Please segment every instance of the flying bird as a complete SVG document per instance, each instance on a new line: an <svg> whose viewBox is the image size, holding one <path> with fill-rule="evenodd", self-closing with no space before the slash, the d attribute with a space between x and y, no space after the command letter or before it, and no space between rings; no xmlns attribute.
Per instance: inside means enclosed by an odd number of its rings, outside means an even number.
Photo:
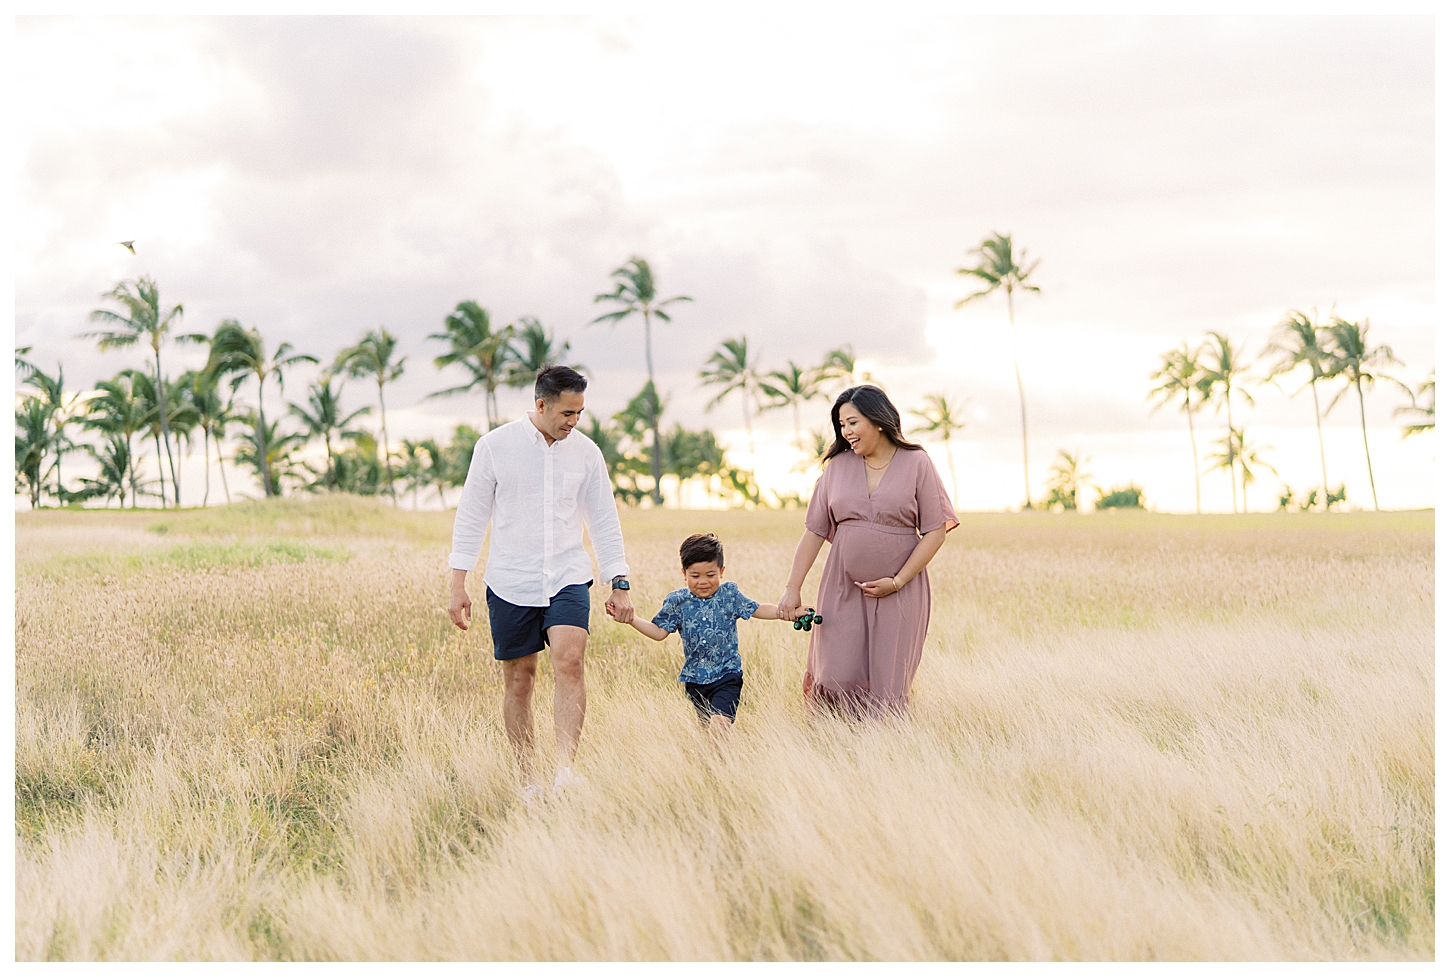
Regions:
<svg viewBox="0 0 1450 977"><path fill-rule="evenodd" d="M133 240L118 242L134 255L136 254L134 247L134 238Z"/></svg>

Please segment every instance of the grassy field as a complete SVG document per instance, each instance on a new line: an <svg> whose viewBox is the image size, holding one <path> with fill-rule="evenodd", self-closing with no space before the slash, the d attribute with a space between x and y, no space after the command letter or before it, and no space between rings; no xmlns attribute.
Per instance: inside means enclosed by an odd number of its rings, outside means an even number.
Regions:
<svg viewBox="0 0 1450 977"><path fill-rule="evenodd" d="M589 711L577 767L589 784L532 812L522 806L500 721L500 683L484 626L455 633L444 612L451 513L411 513L355 499L274 502L192 512L41 512L16 515L16 946L19 959L1430 959L1434 957L1433 514L1425 513L1184 517L1142 513L966 515L931 568L934 616L908 722L854 726L808 717L799 694L806 638L780 622L741 623L747 685L737 727L717 754L678 687L679 642L653 643L605 618L598 590L588 659ZM764 602L780 596L802 513L625 512L636 603L649 614L679 581L675 550L687 532L714 530L727 542L727 577ZM550 672L545 664L536 705L544 752L552 750ZM482 581L469 577L482 626Z"/></svg>

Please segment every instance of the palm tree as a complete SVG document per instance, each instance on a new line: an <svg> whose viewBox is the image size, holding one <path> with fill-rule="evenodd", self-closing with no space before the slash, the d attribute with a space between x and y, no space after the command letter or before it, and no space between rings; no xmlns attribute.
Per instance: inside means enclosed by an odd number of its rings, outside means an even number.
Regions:
<svg viewBox="0 0 1450 977"><path fill-rule="evenodd" d="M108 507L111 496L117 496L120 506L124 508L126 491L130 473L133 466L129 445L125 437L118 433L106 435L102 449L88 443L85 447L98 463L100 469L96 478L81 478L82 489L77 495L82 498L103 497ZM136 498L133 493L133 507Z"/></svg>
<svg viewBox="0 0 1450 977"><path fill-rule="evenodd" d="M794 426L794 444L797 450L802 450L800 406L822 395L822 379L817 369L803 368L788 360L787 369L769 372L759 383L759 389L765 400L763 410L779 409L788 406L792 409Z"/></svg>
<svg viewBox="0 0 1450 977"><path fill-rule="evenodd" d="M1213 469L1227 468L1233 476L1236 465L1243 492L1243 512L1248 513L1248 486L1256 480L1254 469L1264 469L1277 477L1277 471L1268 461L1261 457L1261 452L1271 450L1271 446L1258 446L1246 440L1245 427L1231 428L1222 438L1213 443L1220 451L1209 456Z"/></svg>
<svg viewBox="0 0 1450 977"><path fill-rule="evenodd" d="M433 438L416 441L403 439L403 448L405 456L409 459L409 473L414 496L414 509L418 509L418 493L421 488L436 487L440 494L440 502L446 506L443 488L447 481L447 465L445 449Z"/></svg>
<svg viewBox="0 0 1450 977"><path fill-rule="evenodd" d="M210 353L204 370L218 377L231 376L230 386L234 393L247 379L256 378L258 382L258 409L248 415L254 426L254 443L249 456L256 462L266 498L281 493L272 476L266 446L268 438L264 407L265 382L268 377L275 377L280 393L284 392L283 370L301 363L318 363L317 359L311 355L294 353L291 342L281 342L271 357L267 356L263 338L258 330L245 328L235 318L222 321L211 338L199 333L181 337L185 341L210 343Z"/></svg>
<svg viewBox="0 0 1450 977"><path fill-rule="evenodd" d="M1402 365L1388 345L1370 346L1367 335L1369 327L1368 318L1361 323L1351 322L1334 315L1328 327L1330 365L1325 377L1342 377L1347 383L1332 399L1325 412L1331 410L1351 387L1356 391L1359 403L1363 442L1375 510L1379 511L1368 442L1364 408L1364 387L1373 388L1375 381L1390 378L1375 371L1382 365Z"/></svg>
<svg viewBox="0 0 1450 977"><path fill-rule="evenodd" d="M591 323L608 322L612 325L634 314L639 314L644 320L647 378L650 388L654 388L651 329L651 317L657 318L667 323L672 321L665 307L674 303L694 300L683 295L661 300L657 298L656 285L650 265L642 258L634 256L610 275L617 280L614 292L595 295L595 303L606 301L617 303L617 308L594 319ZM651 452L651 469L654 481L652 496L656 507L664 503L659 489L662 472L660 453L659 418L656 414L649 419L649 427L652 433Z"/></svg>
<svg viewBox="0 0 1450 977"><path fill-rule="evenodd" d="M1096 486L1094 480L1086 470L1086 465L1090 458L1079 453L1070 453L1063 449L1059 449L1057 456L1049 470L1048 494L1043 507L1049 509L1056 505L1076 510L1080 508L1078 497L1078 490Z"/></svg>
<svg viewBox="0 0 1450 977"><path fill-rule="evenodd" d="M300 433L279 433L278 422L260 422L252 412L248 411L243 418L261 428L258 439L241 441L234 453L234 462L239 465L247 465L256 469L260 477L266 472L265 478L273 485L273 495L282 495L281 484L285 478L303 482L312 469L296 456L293 450L305 443L307 435Z"/></svg>
<svg viewBox="0 0 1450 977"><path fill-rule="evenodd" d="M716 386L721 388L715 397L704 406L707 413L731 394L738 391L741 398L751 460L751 473L754 473L755 457L751 419L751 405L755 404L758 410L761 391L761 378L754 363L749 359L748 339L743 335L737 339L726 339L707 361L706 368L698 372L704 386Z"/></svg>
<svg viewBox="0 0 1450 977"><path fill-rule="evenodd" d="M496 332L492 328L488 312L472 300L464 300L456 306L454 312L445 317L445 332L432 334L427 338L447 341L450 345L449 352L434 358L434 365L439 368L457 364L469 372L470 378L467 383L432 393L429 397L451 396L481 389L485 392L485 409L490 431L499 425L496 391L499 386L508 383L510 363L514 355L510 342L515 332L511 324Z"/></svg>
<svg viewBox="0 0 1450 977"><path fill-rule="evenodd" d="M26 396L15 413L17 433L15 439L15 467L18 488L21 480L27 485L31 508L39 508L41 487L45 476L44 462L54 445L54 436L51 429L52 408L41 397Z"/></svg>
<svg viewBox="0 0 1450 977"><path fill-rule="evenodd" d="M37 369L26 357L33 351L33 346L15 347L14 354L14 368L22 381Z"/></svg>
<svg viewBox="0 0 1450 977"><path fill-rule="evenodd" d="M1312 393L1321 462L1321 487L1324 494L1326 512L1328 493L1327 468L1322 431L1322 419L1317 392L1317 382L1325 377L1325 367L1330 363L1330 354L1320 343L1325 330L1317 323L1317 309L1308 314L1292 309L1276 327L1276 333L1262 355L1277 354L1278 358L1270 367L1269 379L1294 371L1301 363L1309 367L1308 386Z"/></svg>
<svg viewBox="0 0 1450 977"><path fill-rule="evenodd" d="M924 422L913 428L911 433L926 433L934 435L945 444L953 486L952 494L953 508L957 507L958 485L951 445L953 434L966 428L965 404L942 393L926 394L922 408L909 412Z"/></svg>
<svg viewBox="0 0 1450 977"><path fill-rule="evenodd" d="M385 468L388 480L388 490L396 507L397 499L394 484L384 398L384 385L402 377L407 356L393 360L397 345L397 338L381 326L376 330L369 331L359 343L340 352L336 360L336 368L355 378L372 377L377 384L380 406Z"/></svg>
<svg viewBox="0 0 1450 977"><path fill-rule="evenodd" d="M1216 411L1219 404L1225 406L1229 433L1222 442L1228 454L1226 463L1220 467L1228 467L1230 477L1233 511L1238 512L1237 479L1234 454L1235 446L1231 433L1233 429L1231 408L1233 396L1237 394L1250 405L1255 401L1245 386L1248 368L1240 361L1241 349L1234 347L1230 339L1221 333L1209 332L1210 345L1206 346L1207 362L1203 363L1198 383L1205 399L1213 400Z"/></svg>
<svg viewBox="0 0 1450 977"><path fill-rule="evenodd" d="M218 377L204 370L184 372L182 379L188 383L188 399L203 434L204 454L204 490L203 507L208 506L210 473L209 456L209 443L213 441L218 445L218 466L227 502L231 502L222 457L222 449L228 425L240 418L234 411L231 397L223 402Z"/></svg>
<svg viewBox="0 0 1450 977"><path fill-rule="evenodd" d="M122 371L132 376L135 391L144 408L143 420L156 442L160 491L163 507L166 499L166 471L161 464L163 435L169 428L178 432L177 454L180 454L179 436L195 425L197 420L195 412L189 407L185 381L165 381L159 391L151 376L140 370ZM174 484L175 505L180 505L180 490ZM167 452L169 457L171 446L168 439ZM173 467L172 474L174 480L176 471Z"/></svg>
<svg viewBox="0 0 1450 977"><path fill-rule="evenodd" d="M370 413L371 405L366 405L343 417L340 400L341 384L335 390L333 386L333 374L325 371L320 378L309 386L307 407L294 403L289 403L288 412L302 422L309 440L313 437L321 437L324 441L327 458L327 467L325 475L326 486L329 491L336 490L335 471L335 457L330 438L336 432L345 435L351 422L358 417Z"/></svg>
<svg viewBox="0 0 1450 977"><path fill-rule="evenodd" d="M49 408L49 419L51 426L50 449L56 455L52 467L55 473L56 497L58 504L64 504L66 493L62 481L61 462L64 454L79 449L66 433L66 428L78 421L82 397L80 393L73 394L67 399L64 392L63 364L58 363L56 375L52 377L32 366L23 383L36 389L40 400Z"/></svg>
<svg viewBox="0 0 1450 977"><path fill-rule="evenodd" d="M967 253L978 255L977 267L957 269L957 273L977 278L985 285L982 289L959 300L956 304L957 309L976 299L986 297L1000 290L1006 294L1015 371L1020 403L1024 468L1025 508L1032 508L1030 484L1028 476L1028 441L1024 391L1018 361L1015 337L1015 318L1013 296L1015 291L1040 292L1040 288L1027 280L1040 262L1040 258L1024 267L1026 256L1025 248L1014 254L1011 236L994 232L976 248Z"/></svg>
<svg viewBox="0 0 1450 977"><path fill-rule="evenodd" d="M1410 404L1396 407L1394 411L1395 417L1404 414L1418 415L1423 419L1418 423L1407 424L1402 430L1402 439L1418 433L1433 432L1435 425L1435 371L1432 370L1427 380L1420 384L1417 391L1402 383L1400 385L1412 399ZM1420 405L1419 398L1428 394L1426 405Z"/></svg>
<svg viewBox="0 0 1450 977"><path fill-rule="evenodd" d="M676 508L683 508L683 489L686 484L697 477L709 478L720 470L724 462L723 452L716 440L713 432L708 430L698 432L687 430L677 423L665 436L663 442L667 473L675 476L677 481Z"/></svg>
<svg viewBox="0 0 1450 977"><path fill-rule="evenodd" d="M828 383L839 382L842 389L855 385L859 382L869 382L872 376L866 371L858 371L853 347L848 344L827 352L821 365L814 370L817 380L823 387L822 392L825 396L824 385Z"/></svg>
<svg viewBox="0 0 1450 977"><path fill-rule="evenodd" d="M151 277L143 276L134 281L123 281L101 297L112 299L122 307L123 312L119 313L106 309L96 309L89 315L92 321L107 323L114 328L85 334L86 338L96 338L101 351L113 348L128 347L145 338L153 350L155 366L153 382L161 399L159 407L160 436L165 439L168 463L178 506L180 502L175 460L172 456L169 435L166 387L163 380L160 351L173 323L179 320L183 313L183 307L180 303L168 310L163 309L156 282ZM162 483L162 505L165 506L165 487Z"/></svg>
<svg viewBox="0 0 1450 977"><path fill-rule="evenodd" d="M85 428L97 431L112 439L118 438L123 442L124 451L112 449L111 456L113 461L123 460L129 467L129 474L122 472L122 483L131 485L132 493L132 507L136 504L140 483L137 467L138 457L132 446L132 437L145 426L145 406L135 389L134 379L137 371L123 371L113 379L98 381L96 391L87 402L87 413L81 423ZM124 507L124 492L121 500Z"/></svg>
<svg viewBox="0 0 1450 977"><path fill-rule="evenodd" d="M1150 375L1149 379L1159 381L1159 385L1150 391L1149 399L1156 401L1150 413L1155 412L1164 405L1182 399L1182 409L1187 415L1193 459L1196 513L1201 513L1201 496L1198 459L1192 416L1205 400L1205 392L1199 385L1203 375L1202 368L1198 361L1201 350L1191 350L1186 340L1180 348L1163 354L1160 369ZM1196 393L1199 397L1196 405L1194 400Z"/></svg>
<svg viewBox="0 0 1450 977"><path fill-rule="evenodd" d="M511 344L510 364L506 374L505 385L514 389L532 388L539 373L547 367L559 364L571 349L568 340L556 343L552 332L547 332L536 317L524 316L518 320L519 326L510 325L515 342Z"/></svg>

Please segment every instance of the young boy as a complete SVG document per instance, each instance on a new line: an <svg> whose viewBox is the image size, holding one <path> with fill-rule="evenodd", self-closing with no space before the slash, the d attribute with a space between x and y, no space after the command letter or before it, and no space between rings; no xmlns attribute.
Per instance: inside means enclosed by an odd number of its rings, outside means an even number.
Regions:
<svg viewBox="0 0 1450 977"><path fill-rule="evenodd" d="M777 605L759 603L744 596L734 583L723 581L724 558L722 542L712 534L692 534L679 548L685 588L668 593L652 622L636 616L632 623L637 630L653 640L662 641L671 633L681 633L685 663L679 676L703 723L717 734L733 725L742 688L743 672L736 631L736 619L779 619Z"/></svg>

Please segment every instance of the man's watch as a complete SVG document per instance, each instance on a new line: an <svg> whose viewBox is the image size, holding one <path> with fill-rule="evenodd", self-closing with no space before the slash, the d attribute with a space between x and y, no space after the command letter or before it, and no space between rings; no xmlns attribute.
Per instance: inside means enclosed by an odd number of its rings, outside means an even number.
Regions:
<svg viewBox="0 0 1450 977"><path fill-rule="evenodd" d="M613 577L612 585L612 589L630 591L630 584L626 577L622 576Z"/></svg>

